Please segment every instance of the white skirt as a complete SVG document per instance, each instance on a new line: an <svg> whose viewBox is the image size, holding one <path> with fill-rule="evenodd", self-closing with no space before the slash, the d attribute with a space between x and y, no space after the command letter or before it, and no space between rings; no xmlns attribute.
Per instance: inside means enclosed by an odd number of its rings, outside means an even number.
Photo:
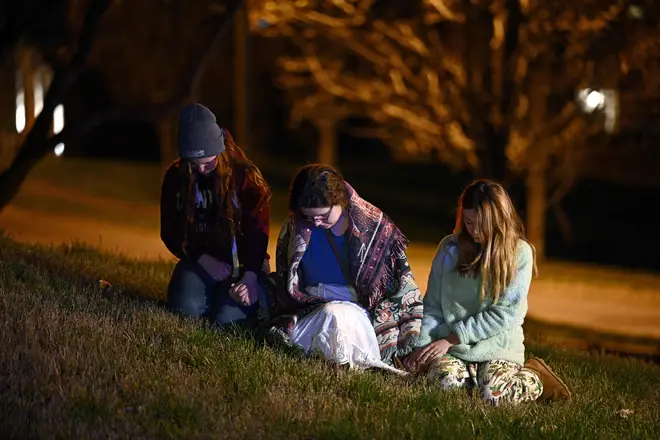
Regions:
<svg viewBox="0 0 660 440"><path fill-rule="evenodd" d="M379 368L403 375L408 374L391 366L381 360L379 347L376 335L368 313L364 308L350 301L332 301L319 307L296 323L291 336L292 340L303 348L308 355L319 351L327 359L339 365L344 365L348 364L351 369L355 368L360 369Z"/></svg>

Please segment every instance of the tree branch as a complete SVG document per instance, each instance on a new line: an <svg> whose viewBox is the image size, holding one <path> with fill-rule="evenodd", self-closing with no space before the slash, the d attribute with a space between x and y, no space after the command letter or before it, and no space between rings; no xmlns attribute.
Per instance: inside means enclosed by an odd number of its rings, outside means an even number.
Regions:
<svg viewBox="0 0 660 440"><path fill-rule="evenodd" d="M64 93L78 78L84 66L92 47L97 29L104 14L113 0L93 0L86 14L77 43L77 50L68 66L55 72L52 82L45 96L42 110L30 131L26 136L24 143L12 164L26 158L30 158L30 166L42 158L47 149L42 141L47 137L51 127L54 110L61 101Z"/></svg>
<svg viewBox="0 0 660 440"><path fill-rule="evenodd" d="M66 143L71 139L81 137L96 127L109 123L122 120L141 121L151 121L159 119L168 115L175 111L188 101L197 97L199 93L203 76L218 50L229 27L228 25L234 13L240 6L242 2L238 0L230 3L218 25L218 29L207 48L193 66L185 82L186 86L184 89L167 101L146 106L138 106L129 109L121 108L114 108L94 114L80 123L67 125L59 134L52 137L44 144L46 150L50 150L60 143Z"/></svg>
<svg viewBox="0 0 660 440"><path fill-rule="evenodd" d="M54 109L60 102L68 87L77 77L91 49L100 20L110 5L111 0L93 0L86 14L84 23L78 39L77 51L67 68L56 71L52 82L46 94L42 110L29 133L25 137L23 144L7 169L0 176L0 211L4 208L14 197L32 167L42 159L49 150L47 140L51 127Z"/></svg>
<svg viewBox="0 0 660 440"><path fill-rule="evenodd" d="M63 131L56 136L48 137L52 120L54 108L61 102L61 97L67 89L77 78L85 64L86 59L92 47L96 30L101 19L112 0L93 0L88 10L79 37L76 54L72 58L69 67L55 72L54 78L44 100L44 106L32 129L27 135L21 148L8 169L0 175L0 210L4 208L14 197L31 168L35 165L59 143L68 141L73 137L81 137L90 130L102 124L118 120L132 119L137 120L151 120L168 114L187 101L192 96L198 94L202 76L219 45L228 23L234 12L241 4L240 0L230 2L219 24L219 28L209 46L191 72L186 88L167 102L155 104L148 108L140 107L128 110L117 108L96 114L79 124L73 124L65 127Z"/></svg>
<svg viewBox="0 0 660 440"><path fill-rule="evenodd" d="M550 76L543 86L551 87L561 97L590 77L588 52L595 38L606 32L622 13L622 3L612 0L599 3L595 11L592 5L500 0L485 2L462 0L421 0L424 11L410 19L379 19L375 17L372 1L280 2L267 1L263 14L277 16L279 35L301 39L302 63L286 61L279 84L298 99L306 93L324 93L334 98L323 101L335 105L353 105L356 112L387 128L371 132L398 150L426 155L432 150L449 163L476 166L475 149L479 148L479 159L493 162L496 170L517 163L523 172L527 153L541 144L551 157L562 155L559 145L568 145L577 125L575 104L570 102L553 118L540 118L530 127L529 93L534 87L527 79L541 60L543 69L554 68L559 56L564 58L567 72L561 79ZM548 100L543 96L535 105L548 106ZM512 148L503 148L516 144L517 160L512 158ZM565 46L560 56L556 49L558 45ZM272 37L278 34L261 31Z"/></svg>
<svg viewBox="0 0 660 440"><path fill-rule="evenodd" d="M465 14L455 11L456 7L454 3L458 3L458 1L452 0L426 0L425 2L430 6L435 9L435 14L430 14L430 20L437 21L445 20L458 22L462 24L465 20ZM437 14L437 18L433 16Z"/></svg>
<svg viewBox="0 0 660 440"><path fill-rule="evenodd" d="M574 102L568 102L563 108L561 112L544 125L540 127L533 127L531 136L530 137L530 144L533 145L536 139L543 137L552 136L562 131L573 119L576 116L577 110L576 106Z"/></svg>
<svg viewBox="0 0 660 440"><path fill-rule="evenodd" d="M30 26L32 21L38 10L38 6L30 9L18 19L18 23L11 27L7 24L0 33L0 66L3 66L17 45L26 33ZM14 5L17 8L21 6ZM9 13L7 19L9 22Z"/></svg>

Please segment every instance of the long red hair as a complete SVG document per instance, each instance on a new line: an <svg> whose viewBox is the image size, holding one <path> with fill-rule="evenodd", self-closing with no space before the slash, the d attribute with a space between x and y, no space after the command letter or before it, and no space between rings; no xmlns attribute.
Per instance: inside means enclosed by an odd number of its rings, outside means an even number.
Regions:
<svg viewBox="0 0 660 440"><path fill-rule="evenodd" d="M213 175L214 185L218 190L214 192L215 198L214 203L218 237L221 243L226 244L230 243L233 236L241 233L241 225L240 220L241 216L240 207L234 204L234 195L238 195L237 191L240 184L237 180L241 169L244 179L249 179L256 185L261 188L264 195L262 202L267 201L271 194L265 179L255 164L248 158L244 152L235 142L230 132L223 128L225 139L225 151L217 157L216 169ZM194 224L195 204L195 183L196 179L190 162L186 160L181 161L182 186L186 189L183 193L183 204L186 214L187 222L183 238L185 247L189 227Z"/></svg>

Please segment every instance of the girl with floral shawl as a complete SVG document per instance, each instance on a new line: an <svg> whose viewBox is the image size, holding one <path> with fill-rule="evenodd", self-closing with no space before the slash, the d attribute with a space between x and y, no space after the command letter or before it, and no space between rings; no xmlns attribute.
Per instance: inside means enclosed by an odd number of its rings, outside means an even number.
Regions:
<svg viewBox="0 0 660 440"><path fill-rule="evenodd" d="M328 359L340 365L357 368L380 368L397 371L393 367L417 346L423 312L422 297L413 277L405 252L408 242L404 235L382 211L361 198L335 169L323 165L311 165L301 168L292 182L289 204L290 215L282 227L277 244L276 257L277 277L282 282L272 300L274 324L290 341L303 348L306 353L320 352Z"/></svg>

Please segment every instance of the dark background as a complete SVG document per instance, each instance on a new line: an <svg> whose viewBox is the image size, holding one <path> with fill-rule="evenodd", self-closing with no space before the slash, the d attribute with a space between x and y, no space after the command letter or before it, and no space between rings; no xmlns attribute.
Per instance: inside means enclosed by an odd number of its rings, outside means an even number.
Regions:
<svg viewBox="0 0 660 440"><path fill-rule="evenodd" d="M657 255L660 244L655 209L660 200L660 179L636 179L643 168L646 154L655 160L659 157L658 119L649 109L658 107L658 100L650 98L627 107L628 117L637 121L617 135L618 151L633 151L640 171L609 156L593 158L561 204L570 223L571 237L564 236L552 209L547 214L546 250L548 258L624 266L633 269L660 270L660 259ZM437 242L452 229L456 203L462 188L476 176L468 172L455 172L438 161L428 160L422 162L393 160L390 149L378 140L353 137L348 129L364 125L364 121L349 119L343 123L338 135L338 166L350 183L366 198L389 214L413 241ZM110 16L100 33L87 69L64 98L67 125L99 110L133 101L158 100L158 92L173 93L178 86L176 82L157 76L165 64L174 71L187 65L174 54L201 47L208 40L209 30L193 23L174 33L171 42L155 41L165 60L160 66L140 66L141 52L152 50L149 41L168 29L150 24L146 30L142 20L151 13L136 1L133 16ZM318 135L314 126L304 122L295 126L291 125L289 98L276 84L276 59L290 50L289 43L251 35L248 85L250 96L250 144L246 149L251 158L259 165L274 190L284 192L296 167L316 160ZM157 164L162 162L159 132L155 123L124 121L101 126L67 144L66 156L144 162ZM198 101L210 107L216 114L220 124L234 131L234 42L230 28L209 70L205 75ZM129 84L132 77L150 78L163 82L153 93L135 97L141 86ZM519 179L508 182L508 187L523 217L526 209L523 182ZM179 44L184 37L191 39L186 45ZM633 86L640 81L627 78ZM53 28L61 17L49 24ZM154 20L164 18L154 13ZM596 137L591 142L602 142Z"/></svg>

